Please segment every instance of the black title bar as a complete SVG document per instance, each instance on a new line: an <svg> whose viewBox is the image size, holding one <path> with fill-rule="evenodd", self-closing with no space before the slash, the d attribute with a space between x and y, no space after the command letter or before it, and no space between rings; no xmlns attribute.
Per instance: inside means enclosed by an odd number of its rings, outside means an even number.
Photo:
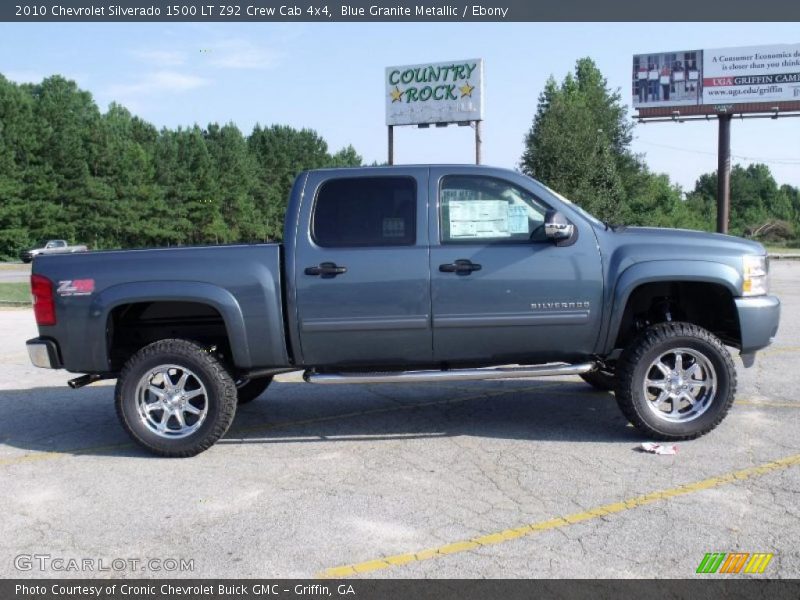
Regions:
<svg viewBox="0 0 800 600"><path fill-rule="evenodd" d="M0 580L0 599L5 600L219 600L331 600L406 600L411 597L417 600L491 600L497 598L516 600L567 598L571 600L595 600L609 598L616 600L654 600L706 598L724 598L731 600L762 598L773 600L796 600L800 592L799 580L775 580L746 578L712 579L699 577L693 580L353 580L298 580L268 579L220 580L72 579Z"/></svg>
<svg viewBox="0 0 800 600"><path fill-rule="evenodd" d="M0 4L0 21L39 22L287 22L501 22L588 21L601 22L624 21L740 21L800 21L800 3L783 0L702 0L672 0L660 3L650 3L639 0L488 0L477 2L443 2L439 0L352 0L348 1L300 0L293 2L278 0L245 0L241 1L195 0L3 0Z"/></svg>

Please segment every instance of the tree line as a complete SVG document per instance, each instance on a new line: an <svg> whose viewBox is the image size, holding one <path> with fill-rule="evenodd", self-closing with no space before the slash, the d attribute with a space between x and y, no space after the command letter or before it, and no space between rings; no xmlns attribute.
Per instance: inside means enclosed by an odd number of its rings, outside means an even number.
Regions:
<svg viewBox="0 0 800 600"><path fill-rule="evenodd" d="M246 136L233 123L160 130L114 103L103 114L88 93L58 75L37 84L14 84L0 75L0 259L17 258L22 250L56 237L98 248L121 248L280 240L289 192L296 173L309 168L362 165L362 159L351 145L334 153L316 132L277 125L256 127ZM686 194L665 175L653 173L630 148L633 128L619 93L610 90L604 77L592 60L584 57L560 83L550 77L539 99L532 125L526 136L519 169L558 191L602 219L617 224L681 227L712 231L715 225L716 173L703 174ZM781 244L800 243L800 188L777 184L766 165L734 166L731 179L731 232Z"/></svg>
<svg viewBox="0 0 800 600"><path fill-rule="evenodd" d="M312 130L275 125L267 127L257 125L247 137L233 124L159 130L115 103L102 114L89 93L79 89L75 83L55 75L38 84L14 84L0 75L0 258L17 258L21 250L55 237L97 248L111 248L261 241L280 238L289 191L296 173L309 168L361 165L362 159L351 146L332 154L325 140Z"/></svg>
<svg viewBox="0 0 800 600"><path fill-rule="evenodd" d="M633 125L618 92L609 90L606 80L591 58L577 60L574 71L566 75L560 83L551 76L540 96L533 123L525 138L525 149L520 164L522 170L574 201L599 218L613 224L644 225L685 228L713 231L716 225L716 172L700 175L693 189L686 194L665 175L651 172L642 158L631 151ZM800 189L787 184L779 186L766 165L754 164L746 167L734 165L731 175L731 196L730 233L751 237L778 244L800 244Z"/></svg>

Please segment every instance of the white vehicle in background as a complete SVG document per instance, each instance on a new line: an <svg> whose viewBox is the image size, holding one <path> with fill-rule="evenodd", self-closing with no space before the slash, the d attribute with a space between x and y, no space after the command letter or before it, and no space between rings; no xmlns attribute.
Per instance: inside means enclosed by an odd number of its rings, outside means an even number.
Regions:
<svg viewBox="0 0 800 600"><path fill-rule="evenodd" d="M87 246L83 245L69 246L65 240L49 240L43 247L24 251L21 255L21 260L25 263L29 263L37 256L41 255L67 253L84 252L88 250Z"/></svg>

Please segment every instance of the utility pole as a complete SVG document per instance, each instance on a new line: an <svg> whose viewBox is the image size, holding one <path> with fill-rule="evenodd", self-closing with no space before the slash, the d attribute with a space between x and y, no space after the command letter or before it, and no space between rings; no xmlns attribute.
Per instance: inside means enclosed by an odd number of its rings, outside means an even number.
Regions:
<svg viewBox="0 0 800 600"><path fill-rule="evenodd" d="M730 144L730 134L732 115L728 114L722 114L718 116L719 125L718 140L717 199L717 232L727 234L730 210L730 185L731 167Z"/></svg>

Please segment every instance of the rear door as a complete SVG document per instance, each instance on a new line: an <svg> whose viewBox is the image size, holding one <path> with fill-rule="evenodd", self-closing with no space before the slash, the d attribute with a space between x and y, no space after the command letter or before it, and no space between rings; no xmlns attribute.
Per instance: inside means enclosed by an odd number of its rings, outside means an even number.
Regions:
<svg viewBox="0 0 800 600"><path fill-rule="evenodd" d="M523 363L541 360L570 359L593 352L599 330L603 287L600 257L594 233L586 221L574 219L577 235L571 243L558 245L545 238L543 224L546 210L554 207L528 187L524 177L486 170L483 174L473 169L431 169L430 192L432 305L434 333L434 359L449 363Z"/></svg>
<svg viewBox="0 0 800 600"><path fill-rule="evenodd" d="M427 169L394 168L390 171L376 168L374 172L355 171L356 175L332 176L326 173L312 172L306 184L296 239L294 275L302 361L305 365L348 366L425 364L432 360L432 342L427 220Z"/></svg>

